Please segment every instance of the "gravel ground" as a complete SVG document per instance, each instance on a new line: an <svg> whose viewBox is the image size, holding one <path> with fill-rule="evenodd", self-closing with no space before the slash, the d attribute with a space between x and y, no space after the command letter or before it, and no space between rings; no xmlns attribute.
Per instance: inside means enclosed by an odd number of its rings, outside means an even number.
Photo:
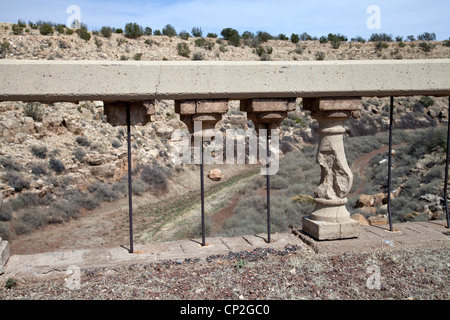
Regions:
<svg viewBox="0 0 450 320"><path fill-rule="evenodd" d="M287 246L285 250L257 249L250 252L242 252L211 256L205 260L191 259L182 262L166 261L159 263L139 264L109 268L86 269L81 271L80 288L69 287L70 276L44 281L17 279L2 282L0 290L0 300L19 299L44 300L50 299L73 300L125 300L140 299L163 300L280 300L303 299L314 300L337 299L373 299L446 300L450 298L450 263L448 248L426 248L386 250L369 253L360 253L337 255L306 254L294 246Z"/></svg>

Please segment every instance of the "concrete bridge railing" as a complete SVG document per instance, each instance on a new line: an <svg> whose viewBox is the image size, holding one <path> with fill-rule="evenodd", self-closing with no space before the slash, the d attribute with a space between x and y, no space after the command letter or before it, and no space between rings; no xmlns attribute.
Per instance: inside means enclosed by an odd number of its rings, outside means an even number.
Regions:
<svg viewBox="0 0 450 320"><path fill-rule="evenodd" d="M211 128L228 109L228 99L241 100L241 108L258 127L276 128L295 106L292 102L297 98L303 98L303 108L310 110L319 123L319 144L317 160L322 170L320 183L315 192L316 207L313 213L303 220L303 231L320 240L357 237L359 233L359 223L351 219L345 205L347 201L346 196L351 189L353 177L346 160L343 143L344 121L360 109L360 99L364 96L410 96L417 95L450 96L450 60L417 60L278 62L151 62L137 61L129 62L93 61L44 61L0 60L0 101L73 102L91 100L101 100L105 102L105 112L109 122L118 125L126 124L126 119L131 119L131 124L146 123L154 111L154 99L175 99L176 111L193 134L193 121L202 121L208 125L203 128Z"/></svg>

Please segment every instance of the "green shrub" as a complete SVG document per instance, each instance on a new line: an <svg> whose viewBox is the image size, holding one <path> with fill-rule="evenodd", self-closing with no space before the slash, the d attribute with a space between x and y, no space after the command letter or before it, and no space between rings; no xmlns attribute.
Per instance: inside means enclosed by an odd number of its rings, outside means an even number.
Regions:
<svg viewBox="0 0 450 320"><path fill-rule="evenodd" d="M29 182L22 173L21 173L14 171L7 171L3 176L3 180L12 187L18 192L22 191L24 189L29 187Z"/></svg>
<svg viewBox="0 0 450 320"><path fill-rule="evenodd" d="M87 137L85 136L78 136L75 141L78 145L84 146L86 147L90 146L90 143Z"/></svg>
<svg viewBox="0 0 450 320"><path fill-rule="evenodd" d="M36 176L46 175L47 173L47 166L44 164L34 164L31 168L32 173Z"/></svg>
<svg viewBox="0 0 450 320"><path fill-rule="evenodd" d="M109 184L97 182L95 182L88 188L89 192L94 194L96 198L100 201L106 201L111 202L118 199L119 198L119 194L113 190L111 186Z"/></svg>
<svg viewBox="0 0 450 320"><path fill-rule="evenodd" d="M214 42L207 40L203 38L199 38L194 41L195 46L200 47L202 47L206 49L207 50L212 50L212 49L214 46Z"/></svg>
<svg viewBox="0 0 450 320"><path fill-rule="evenodd" d="M41 159L45 159L47 156L47 154L48 150L46 146L32 146L31 149L32 154L37 157Z"/></svg>
<svg viewBox="0 0 450 320"><path fill-rule="evenodd" d="M149 185L149 187L155 190L159 191L163 191L167 190L168 186L168 181L164 172L161 168L155 166L147 165L142 169L140 176L140 179Z"/></svg>
<svg viewBox="0 0 450 320"><path fill-rule="evenodd" d="M281 189L285 189L290 185L289 181L285 178L281 176L277 175L275 175L271 177L270 182L270 188L276 190Z"/></svg>
<svg viewBox="0 0 450 320"><path fill-rule="evenodd" d="M419 100L422 105L427 108L433 105L434 105L435 102L434 99L428 96L422 96L420 100Z"/></svg>
<svg viewBox="0 0 450 320"><path fill-rule="evenodd" d="M425 52L430 52L435 46L427 42L421 42L420 44L419 42L419 47Z"/></svg>
<svg viewBox="0 0 450 320"><path fill-rule="evenodd" d="M112 35L112 28L107 26L103 26L100 31L101 34L106 38L110 38Z"/></svg>
<svg viewBox="0 0 450 320"><path fill-rule="evenodd" d="M152 28L148 27L145 27L144 32L144 34L148 36L152 35Z"/></svg>
<svg viewBox="0 0 450 320"><path fill-rule="evenodd" d="M300 39L298 34L295 34L293 32L290 38L291 42L296 44L297 43L298 43Z"/></svg>
<svg viewBox="0 0 450 320"><path fill-rule="evenodd" d="M27 26L25 21L24 20L18 19L17 25L22 28L26 28L26 26Z"/></svg>
<svg viewBox="0 0 450 320"><path fill-rule="evenodd" d="M80 162L83 163L85 159L86 155L86 154L85 150L82 147L78 147L74 150L73 154L76 159Z"/></svg>
<svg viewBox="0 0 450 320"><path fill-rule="evenodd" d="M66 31L67 36L68 35L72 35L74 32L74 30L70 28L67 28Z"/></svg>
<svg viewBox="0 0 450 320"><path fill-rule="evenodd" d="M60 34L64 34L65 32L65 30L66 26L62 24L57 24L55 27L56 31Z"/></svg>
<svg viewBox="0 0 450 320"><path fill-rule="evenodd" d="M230 28L226 28L221 31L221 34L225 40L227 40L229 44L234 46L236 47L240 46L240 36L237 30Z"/></svg>
<svg viewBox="0 0 450 320"><path fill-rule="evenodd" d="M50 168L57 173L60 173L66 170L65 166L64 165L59 159L55 158L51 158L49 161Z"/></svg>
<svg viewBox="0 0 450 320"><path fill-rule="evenodd" d="M263 43L268 41L274 38L267 32L263 31L258 31L256 34L256 36L260 41L261 42Z"/></svg>
<svg viewBox="0 0 450 320"><path fill-rule="evenodd" d="M433 33L425 32L425 33L418 35L417 39L420 41L435 41L436 39L436 37L435 33Z"/></svg>
<svg viewBox="0 0 450 320"><path fill-rule="evenodd" d="M54 32L53 28L51 23L45 22L46 23L42 23L39 27L39 31L42 35L46 35L53 34Z"/></svg>
<svg viewBox="0 0 450 320"><path fill-rule="evenodd" d="M18 26L20 25L14 24L12 26L12 31L14 35L19 35L23 33L23 27Z"/></svg>
<svg viewBox="0 0 450 320"><path fill-rule="evenodd" d="M21 171L23 170L22 166L18 164L9 156L7 157L0 157L0 164L8 171Z"/></svg>
<svg viewBox="0 0 450 320"><path fill-rule="evenodd" d="M206 39L202 38L198 38L200 39L196 39L194 42L195 46L199 47L203 47L206 43Z"/></svg>
<svg viewBox="0 0 450 320"><path fill-rule="evenodd" d="M166 36L172 37L176 36L177 33L175 29L171 24L167 24L162 30L162 34Z"/></svg>
<svg viewBox="0 0 450 320"><path fill-rule="evenodd" d="M1 221L1 218L2 212L0 212L0 238L2 238L4 240L9 240L10 238L10 224L6 222Z"/></svg>
<svg viewBox="0 0 450 320"><path fill-rule="evenodd" d="M320 61L325 59L325 53L321 51L318 51L318 53L317 51L315 55L317 61L318 60Z"/></svg>
<svg viewBox="0 0 450 320"><path fill-rule="evenodd" d="M351 41L361 43L365 43L366 41L363 37L359 36L355 36L357 37L351 39Z"/></svg>
<svg viewBox="0 0 450 320"><path fill-rule="evenodd" d="M10 47L10 43L4 40L0 43L0 54L4 53L8 51Z"/></svg>
<svg viewBox="0 0 450 320"><path fill-rule="evenodd" d="M204 56L203 54L199 52L195 52L193 55L192 60L197 61L199 61L204 60Z"/></svg>
<svg viewBox="0 0 450 320"><path fill-rule="evenodd" d="M139 25L136 23L127 23L125 27L125 35L127 38L136 39L140 37L144 34L143 28Z"/></svg>
<svg viewBox="0 0 450 320"><path fill-rule="evenodd" d="M144 180L137 178L139 179L134 179L132 183L132 193L135 195L142 195L146 193L149 189L149 185L143 181Z"/></svg>
<svg viewBox="0 0 450 320"><path fill-rule="evenodd" d="M28 102L23 108L23 109L25 116L33 118L34 121L41 122L43 117L44 111L40 103L38 102Z"/></svg>
<svg viewBox="0 0 450 320"><path fill-rule="evenodd" d="M216 38L219 36L215 33L208 33L207 36L209 38Z"/></svg>
<svg viewBox="0 0 450 320"><path fill-rule="evenodd" d="M339 48L341 44L341 40L339 38L335 37L331 39L330 42L333 49L337 49Z"/></svg>
<svg viewBox="0 0 450 320"><path fill-rule="evenodd" d="M136 53L135 55L134 53L133 60L139 61L140 59L141 61L142 55L142 53Z"/></svg>
<svg viewBox="0 0 450 320"><path fill-rule="evenodd" d="M185 57L189 57L190 56L190 52L189 45L186 43L178 43L177 46L177 53L181 56Z"/></svg>
<svg viewBox="0 0 450 320"><path fill-rule="evenodd" d="M371 35L368 41L371 42L392 42L393 40L392 35L389 35L385 33L379 33L381 34L375 33Z"/></svg>
<svg viewBox="0 0 450 320"><path fill-rule="evenodd" d="M191 32L194 38L195 37L202 37L203 33L202 29L200 28L202 27L193 27L191 31Z"/></svg>
<svg viewBox="0 0 450 320"><path fill-rule="evenodd" d="M188 40L188 39L190 35L187 31L184 30L180 31L179 36L179 37L184 40Z"/></svg>
<svg viewBox="0 0 450 320"><path fill-rule="evenodd" d="M46 215L43 211L37 208L29 208L27 209L21 210L17 213L17 217L14 222L13 226L16 234L27 234L47 224L47 220Z"/></svg>
<svg viewBox="0 0 450 320"><path fill-rule="evenodd" d="M91 35L87 29L87 27L85 25L81 25L80 29L77 29L76 31L80 38L86 41L86 42L90 40L91 36Z"/></svg>
<svg viewBox="0 0 450 320"><path fill-rule="evenodd" d="M377 51L381 51L381 50L389 47L389 46L386 42L380 41L378 41L375 46L375 50Z"/></svg>
<svg viewBox="0 0 450 320"><path fill-rule="evenodd" d="M115 28L115 33L119 34L123 34L124 32L122 28L117 28L116 30Z"/></svg>

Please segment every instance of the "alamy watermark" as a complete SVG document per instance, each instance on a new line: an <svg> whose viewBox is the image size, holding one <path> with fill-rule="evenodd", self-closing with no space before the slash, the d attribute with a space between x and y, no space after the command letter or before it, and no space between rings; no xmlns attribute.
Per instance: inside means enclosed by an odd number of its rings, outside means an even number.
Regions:
<svg viewBox="0 0 450 320"><path fill-rule="evenodd" d="M77 290L81 288L81 271L79 267L75 265L72 265L67 268L66 273L69 277L65 279L65 287L66 287L70 290Z"/></svg>
<svg viewBox="0 0 450 320"><path fill-rule="evenodd" d="M278 172L279 166L279 129L271 129L269 133L266 129L258 129L258 135L255 129L229 129L225 130L225 138L222 131L214 129L210 129L202 130L202 125L201 121L194 121L194 134L191 136L188 131L180 129L174 130L171 139L173 146L170 155L172 161L175 165L186 164L199 164L203 161L204 164L258 164L265 166L261 168L261 175L274 175ZM267 148L267 134L270 133L269 144L269 151ZM203 146L206 141L208 144ZM203 148L203 154L200 153ZM193 147L191 148L193 139Z"/></svg>
<svg viewBox="0 0 450 320"><path fill-rule="evenodd" d="M66 22L66 26L73 28L78 29L81 27L81 10L79 6L75 5L71 5L67 7L66 12L66 13L70 15L67 19Z"/></svg>
<svg viewBox="0 0 450 320"><path fill-rule="evenodd" d="M366 13L371 14L367 19L366 21L366 25L368 29L381 29L381 10L379 6L375 5L371 5L367 8Z"/></svg>
<svg viewBox="0 0 450 320"><path fill-rule="evenodd" d="M367 266L366 273L370 274L366 281L366 285L368 289L381 289L381 276L380 267L376 265L372 265L368 267Z"/></svg>

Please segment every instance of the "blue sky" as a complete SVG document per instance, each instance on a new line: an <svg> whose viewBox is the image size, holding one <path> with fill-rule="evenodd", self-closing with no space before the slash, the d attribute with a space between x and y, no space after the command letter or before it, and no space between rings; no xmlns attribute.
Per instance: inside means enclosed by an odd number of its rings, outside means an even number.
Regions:
<svg viewBox="0 0 450 320"><path fill-rule="evenodd" d="M71 5L77 5L80 9L81 22L86 23L91 30L99 30L103 25L123 28L127 22L136 22L144 27L149 26L154 30L162 28L170 23L178 32L182 30L191 31L193 27L201 27L204 33L213 32L219 34L223 28L231 27L236 29L241 33L245 31L266 31L273 35L299 33L306 32L313 36L327 35L329 33L341 33L350 38L358 35L367 38L373 33L385 33L404 36L411 35L416 36L424 32L434 32L439 40L448 39L450 35L450 0L346 0L342 1L320 0L231 0L227 1L215 0L154 0L150 1L136 0L123 1L109 0L64 0L56 1L44 0L40 1L28 0L0 0L0 22L15 22L19 19L27 21L45 20L64 24L72 13L66 10ZM373 5L379 8L377 29L368 29L367 21L375 12L367 12L368 7Z"/></svg>

